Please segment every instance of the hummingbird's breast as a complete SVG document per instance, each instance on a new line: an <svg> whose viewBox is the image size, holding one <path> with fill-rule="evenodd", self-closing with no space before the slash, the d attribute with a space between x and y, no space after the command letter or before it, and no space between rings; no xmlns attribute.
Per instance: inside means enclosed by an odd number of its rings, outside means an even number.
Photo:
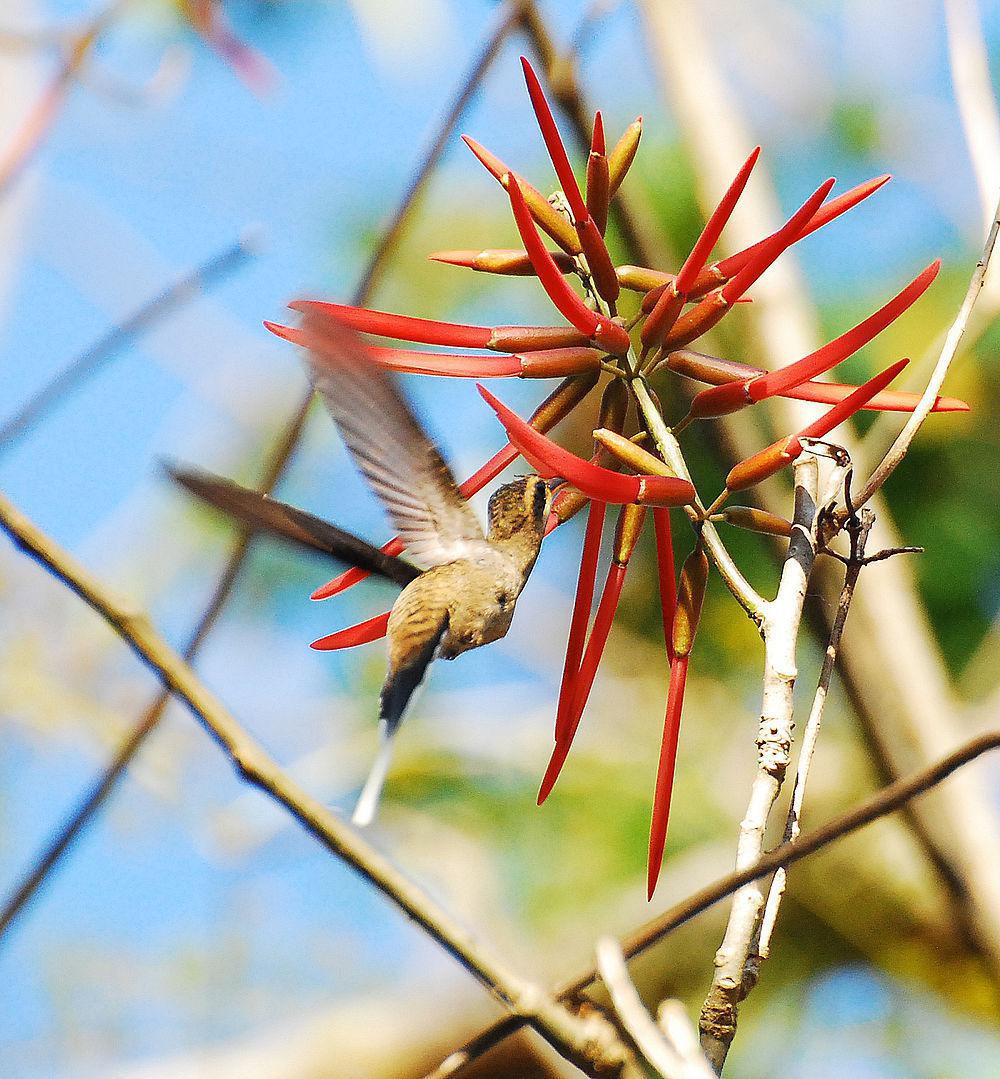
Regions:
<svg viewBox="0 0 1000 1079"><path fill-rule="evenodd" d="M398 665L406 662L406 656L418 650L431 632L447 617L446 630L440 641L437 654L443 658L452 659L464 652L499 639L507 633L513 616L516 600L524 584L524 576L514 560L501 551L490 551L482 557L472 560L461 560L436 567L423 574L404 589L391 612L388 627L390 665Z"/></svg>

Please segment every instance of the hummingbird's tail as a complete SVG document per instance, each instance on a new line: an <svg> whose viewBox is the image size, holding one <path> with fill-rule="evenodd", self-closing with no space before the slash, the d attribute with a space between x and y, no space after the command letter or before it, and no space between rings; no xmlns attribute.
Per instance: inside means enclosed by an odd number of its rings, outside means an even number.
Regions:
<svg viewBox="0 0 1000 1079"><path fill-rule="evenodd" d="M376 813L382 789L390 766L395 735L404 713L425 676L427 668L437 653L448 626L448 617L446 612L417 653L410 658L406 665L389 671L380 696L380 716L379 729L381 746L362 790L352 816L352 823L359 826L370 824Z"/></svg>
<svg viewBox="0 0 1000 1079"><path fill-rule="evenodd" d="M380 748L356 804L351 820L357 827L363 827L371 823L376 814L381 794L388 772L393 752L395 728L391 728L387 721L383 719L379 723Z"/></svg>

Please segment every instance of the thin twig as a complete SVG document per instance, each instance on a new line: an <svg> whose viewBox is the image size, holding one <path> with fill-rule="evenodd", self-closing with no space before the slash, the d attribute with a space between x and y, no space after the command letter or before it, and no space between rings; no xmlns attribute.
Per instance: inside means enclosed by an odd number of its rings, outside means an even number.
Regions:
<svg viewBox="0 0 1000 1079"><path fill-rule="evenodd" d="M112 759L0 909L0 936L48 878L63 856L96 815L142 746L157 726L170 698L166 691L154 698L123 740ZM462 81L452 103L441 121L442 136L431 141L408 183L393 218L388 223L371 256L365 273L354 294L354 303L364 304L376 287L402 229L411 220L415 202L442 154L448 133L452 132L465 105L499 50L511 25L509 17L491 26L484 43ZM194 627L182 655L188 661L194 659L226 604L242 568L253 541L252 533L240 528L208 601ZM287 422L266 457L258 490L268 494L280 481L300 439L313 396L309 390Z"/></svg>
<svg viewBox="0 0 1000 1079"><path fill-rule="evenodd" d="M809 716L804 728L792 794L783 835L784 843L796 839L800 833L805 791L821 728L823 716L840 644L860 572L871 561L865 557L865 545L874 522L874 515L866 510L852 531L851 554L837 606L836 613ZM765 906L756 952L757 960L768 959L771 938L786 884L786 873L783 868L778 870L772 882Z"/></svg>
<svg viewBox="0 0 1000 1079"><path fill-rule="evenodd" d="M248 232L196 268L189 271L112 328L56 374L27 401L15 415L0 425L0 456L19 442L82 382L92 376L111 359L120 354L159 322L187 304L199 294L237 270L256 253L257 241L255 234Z"/></svg>
<svg viewBox="0 0 1000 1079"><path fill-rule="evenodd" d="M605 937L598 941L596 950L597 966L622 1026L645 1061L662 1079L714 1079L714 1074L695 1037L691 1053L683 1052L648 1012L631 979L620 945L613 938ZM668 1017L672 1027L678 1026L677 1019L671 1009L664 1010L660 1013ZM693 1026L688 1019L688 1024L693 1034ZM671 1001L665 1003L671 1005L680 1003Z"/></svg>
<svg viewBox="0 0 1000 1079"><path fill-rule="evenodd" d="M866 826L906 806L913 799L931 790L961 768L987 753L1000 748L999 728L970 740L932 765L884 787L854 808L836 816L820 827L802 835L795 841L781 844L763 855L754 864L732 872L693 893L623 939L621 945L625 958L630 959L646 951L672 932L746 885L792 865ZM512 1015L494 1023L453 1053L425 1079L449 1079L526 1024L524 1020ZM596 968L591 967L559 986L553 995L558 999L575 999L595 982L599 976Z"/></svg>
<svg viewBox="0 0 1000 1079"><path fill-rule="evenodd" d="M928 415L941 389L949 368L956 354L972 312L981 292L1000 228L1000 201L998 201L983 252L975 268L964 299L955 320L949 330L932 374L916 407L907 420L902 430L857 497L856 506L863 506L884 484L906 454L911 443Z"/></svg>
<svg viewBox="0 0 1000 1079"><path fill-rule="evenodd" d="M98 12L70 42L65 56L59 69L0 158L0 198L6 195L39 150L56 119L68 94L99 38L132 0L113 0Z"/></svg>

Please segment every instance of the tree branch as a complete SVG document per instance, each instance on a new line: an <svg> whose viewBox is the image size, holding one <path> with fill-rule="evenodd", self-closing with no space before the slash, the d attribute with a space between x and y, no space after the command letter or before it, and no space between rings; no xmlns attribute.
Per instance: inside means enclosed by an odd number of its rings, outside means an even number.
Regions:
<svg viewBox="0 0 1000 1079"><path fill-rule="evenodd" d="M787 868L827 846L904 807L912 800L934 788L961 768L987 753L1000 748L999 728L972 739L930 766L886 786L854 808L836 816L824 825L789 842L783 843L763 855L752 865L734 871L695 892L621 940L621 948L627 960L646 951L672 932L745 886L782 868ZM453 1053L424 1079L450 1079L501 1041L525 1025L525 1020L512 1015L494 1023ZM559 986L552 996L559 1000L577 998L598 979L598 971L592 966Z"/></svg>
<svg viewBox="0 0 1000 1079"><path fill-rule="evenodd" d="M762 624L765 649L762 710L757 738L758 764L746 813L740 825L736 859L737 869L755 863L762 854L767 823L782 786L790 758L793 727L793 693L797 674L796 653L799 625L808 582L815 558L818 517L818 465L815 455L804 452L795 465L795 508L791 536L776 598L765 607ZM722 943L716 955L713 981L700 1016L702 1047L717 1072L721 1069L736 1031L738 1005L752 986L746 970L759 926L765 897L757 883L752 881L734 895L732 909Z"/></svg>
<svg viewBox="0 0 1000 1079"><path fill-rule="evenodd" d="M620 1068L628 1056L610 1024L596 1013L583 1019L516 974L363 839L359 833L293 781L235 719L151 624L146 614L111 592L0 495L0 526L18 547L37 561L99 614L160 680L166 689L185 703L230 758L239 776L281 805L315 838L375 887L465 967L497 1000L528 1021L556 1050L586 1070Z"/></svg>
<svg viewBox="0 0 1000 1079"><path fill-rule="evenodd" d="M874 514L863 510L863 517L853 528L849 522L852 549L829 641L825 653L811 709L803 733L793 789L782 840L789 843L800 835L805 791L819 735L828 694L845 625L861 570L877 556L865 558L865 545L874 522ZM777 871L767 897L753 966L758 969L760 960L768 958L770 942L786 883L786 871L782 868Z"/></svg>

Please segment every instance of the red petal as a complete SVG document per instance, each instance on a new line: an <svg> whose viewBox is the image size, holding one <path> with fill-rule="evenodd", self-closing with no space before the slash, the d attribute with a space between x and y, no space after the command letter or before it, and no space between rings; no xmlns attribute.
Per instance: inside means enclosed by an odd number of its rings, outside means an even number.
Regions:
<svg viewBox="0 0 1000 1079"><path fill-rule="evenodd" d="M727 302L732 303L746 292L775 260L798 238L802 228L820 206L836 181L831 178L818 188L814 193L778 231L766 240L735 276L721 289L721 294Z"/></svg>
<svg viewBox="0 0 1000 1079"><path fill-rule="evenodd" d="M596 110L595 114L592 137L591 148L591 152L602 155L606 155L606 146L605 133L602 114L600 110Z"/></svg>
<svg viewBox="0 0 1000 1079"><path fill-rule="evenodd" d="M461 347L488 348L493 328L437 321L328 302L301 300L289 304L290 308L303 313L328 314L356 330L373 334L429 344Z"/></svg>
<svg viewBox="0 0 1000 1079"><path fill-rule="evenodd" d="M496 356L484 356L476 354L446 354L370 346L370 352L380 365L394 370L419 374L459 377L507 377L521 374L522 365L518 358L512 355Z"/></svg>
<svg viewBox="0 0 1000 1079"><path fill-rule="evenodd" d="M822 439L837 426L861 409L873 397L882 390L905 368L909 361L903 358L860 386L821 417L795 435L797 442L807 438Z"/></svg>
<svg viewBox="0 0 1000 1079"><path fill-rule="evenodd" d="M314 650L335 650L346 648L373 641L385 636L390 612L385 613L355 625L316 640L310 645Z"/></svg>
<svg viewBox="0 0 1000 1079"><path fill-rule="evenodd" d="M734 209L745 187L760 152L760 145L752 151L706 224L699 238L677 276L675 286L678 292L687 294L691 288L707 261Z"/></svg>
<svg viewBox="0 0 1000 1079"><path fill-rule="evenodd" d="M801 383L827 371L853 354L873 339L901 315L926 291L937 275L941 265L940 260L936 260L890 301L873 314L831 342L795 363L752 380L748 386L749 397L756 402L784 392Z"/></svg>
<svg viewBox="0 0 1000 1079"><path fill-rule="evenodd" d="M525 202L517 178L510 173L507 189L518 230L541 284L557 309L581 332L592 338L601 324L599 316L587 307L569 285L539 237L536 227Z"/></svg>
<svg viewBox="0 0 1000 1079"><path fill-rule="evenodd" d="M652 898L661 868L669 815L683 701L689 656L679 656L672 662L670 681L656 782L651 820L647 869L647 899Z"/></svg>
<svg viewBox="0 0 1000 1079"><path fill-rule="evenodd" d="M888 173L860 184L821 206L800 233L795 242L810 234L849 210L875 192L891 178ZM723 277L730 277L740 270L769 239L765 239L715 264L715 269Z"/></svg>
<svg viewBox="0 0 1000 1079"><path fill-rule="evenodd" d="M640 486L638 477L623 475L590 463L564 449L533 428L501 402L484 387L479 385L479 392L496 413L507 431L511 441L527 459L539 467L540 473L550 478L558 476L570 482L589 497L615 503L633 502L639 495Z"/></svg>
<svg viewBox="0 0 1000 1079"><path fill-rule="evenodd" d="M587 219L589 215L549 106L536 75L527 59L522 56L521 61L529 95L541 133L562 189L571 208L574 218L578 223Z"/></svg>
<svg viewBox="0 0 1000 1079"><path fill-rule="evenodd" d="M546 800L556 781L570 749L592 686L600 659L607 641L624 582L626 566L618 563L611 563L590 637L577 679L569 727L564 738L557 742L541 784L537 800L540 805Z"/></svg>
<svg viewBox="0 0 1000 1079"><path fill-rule="evenodd" d="M571 621L556 717L555 738L557 742L566 737L571 721L572 709L580 663L583 652L595 585L597 566L604 521L606 513L606 503L591 500L589 510L577 587Z"/></svg>

